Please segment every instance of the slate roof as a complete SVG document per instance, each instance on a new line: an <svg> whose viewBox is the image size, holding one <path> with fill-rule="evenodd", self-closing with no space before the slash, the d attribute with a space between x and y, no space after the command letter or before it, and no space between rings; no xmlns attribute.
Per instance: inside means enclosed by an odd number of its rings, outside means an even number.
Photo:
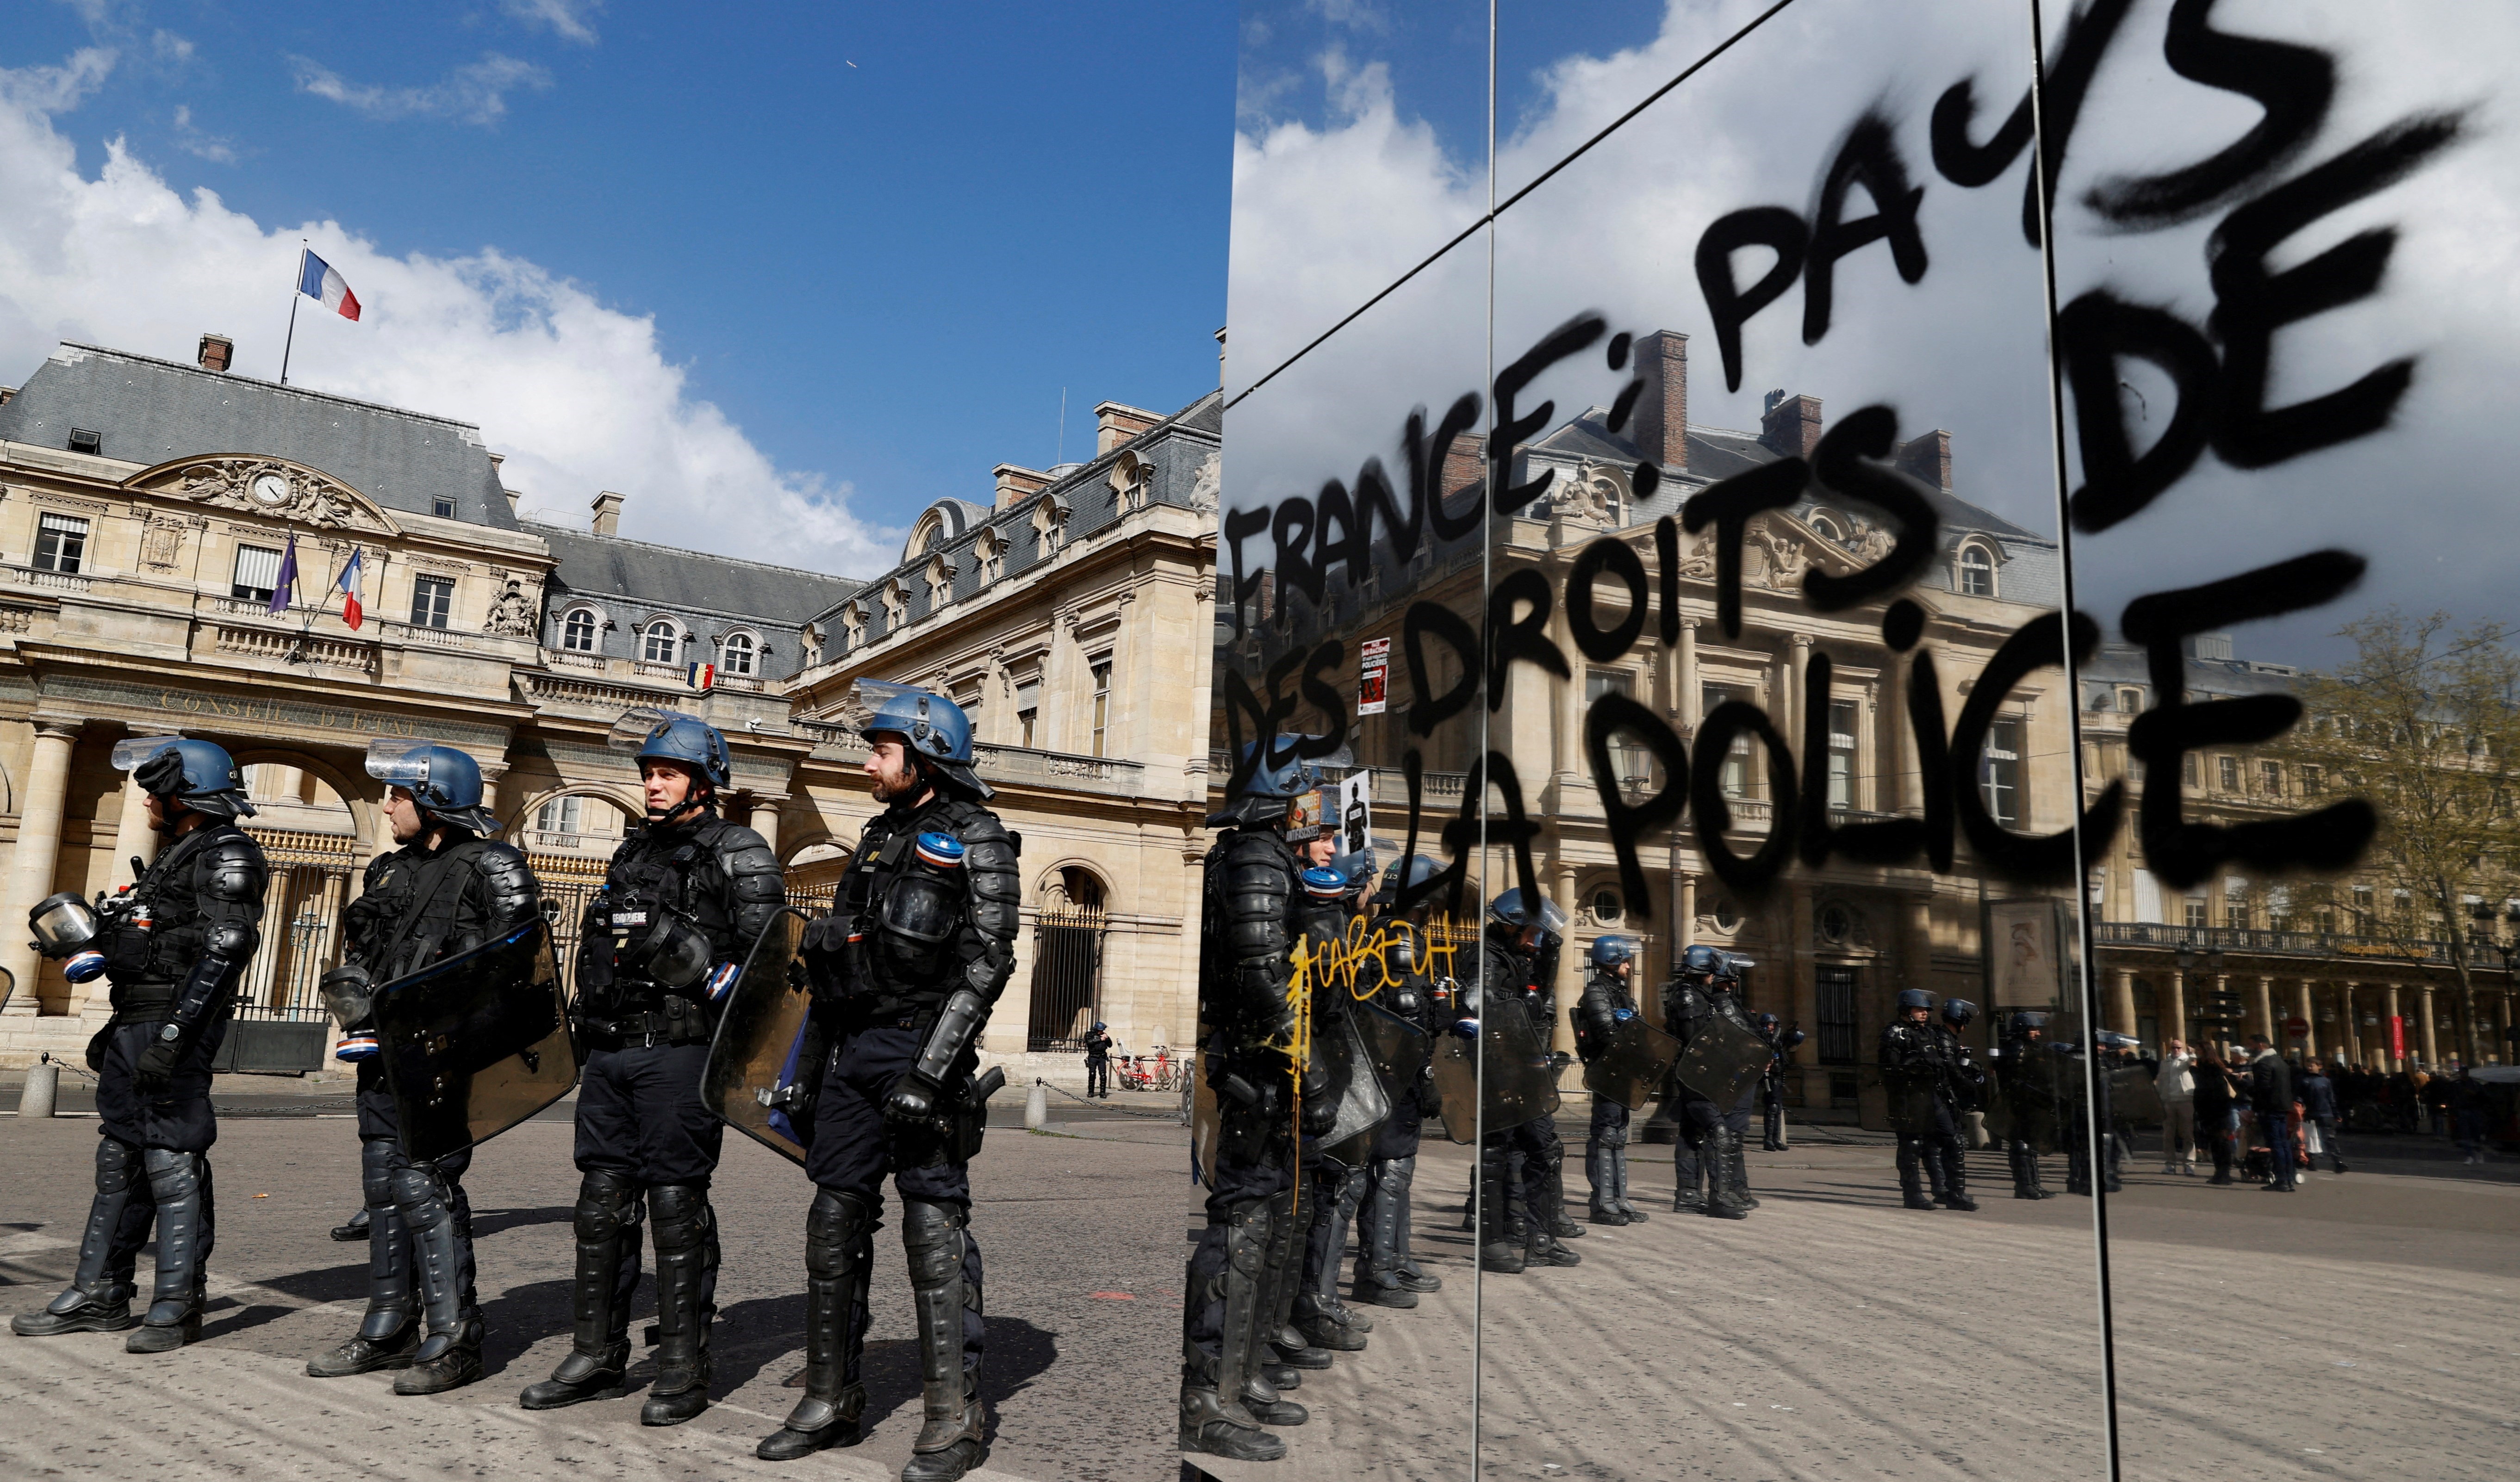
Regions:
<svg viewBox="0 0 2520 1482"><path fill-rule="evenodd" d="M687 611L724 613L796 627L857 590L861 583L847 578L525 521L522 528L545 541L559 561L556 586L575 595L618 597Z"/></svg>
<svg viewBox="0 0 2520 1482"><path fill-rule="evenodd" d="M432 516L436 500L452 501L456 518L506 530L518 529L477 426L93 345L64 341L0 411L0 439L67 450L72 427L99 432L104 456L147 466L188 455L246 454L283 458L320 471L393 512Z"/></svg>

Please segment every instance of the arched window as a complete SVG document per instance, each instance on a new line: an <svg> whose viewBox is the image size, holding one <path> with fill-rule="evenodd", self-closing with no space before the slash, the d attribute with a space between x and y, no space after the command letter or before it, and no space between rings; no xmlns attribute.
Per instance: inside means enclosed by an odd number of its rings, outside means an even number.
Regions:
<svg viewBox="0 0 2520 1482"><path fill-rule="evenodd" d="M1997 595L1995 562L1991 553L1983 543L1971 542L1962 546L1958 554L1958 565L1960 591L1962 595L1993 598Z"/></svg>
<svg viewBox="0 0 2520 1482"><path fill-rule="evenodd" d="M1844 544L1844 535L1836 519L1826 514L1815 514L1808 521L1815 532L1834 544Z"/></svg>
<svg viewBox="0 0 2520 1482"><path fill-rule="evenodd" d="M750 676L756 673L758 645L752 634L739 631L726 636L721 651L721 667L730 675Z"/></svg>
<svg viewBox="0 0 2520 1482"><path fill-rule="evenodd" d="M672 664L680 662L681 635L678 626L670 619L659 618L646 628L643 636L642 656L646 662Z"/></svg>
<svg viewBox="0 0 2520 1482"><path fill-rule="evenodd" d="M594 652L598 646L599 622L596 614L592 608L578 607L571 610L564 616L562 646L565 651L579 652Z"/></svg>

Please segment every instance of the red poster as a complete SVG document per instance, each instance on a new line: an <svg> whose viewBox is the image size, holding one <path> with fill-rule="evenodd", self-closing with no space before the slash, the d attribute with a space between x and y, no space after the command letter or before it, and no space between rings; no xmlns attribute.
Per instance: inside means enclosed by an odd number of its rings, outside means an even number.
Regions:
<svg viewBox="0 0 2520 1482"><path fill-rule="evenodd" d="M2401 1015L2393 1015L2388 1018L2392 1058L2402 1060L2406 1057L2405 1018Z"/></svg>
<svg viewBox="0 0 2520 1482"><path fill-rule="evenodd" d="M1366 640L1361 647L1359 701L1357 712L1360 716L1385 713L1387 704L1387 677L1391 640L1387 638Z"/></svg>

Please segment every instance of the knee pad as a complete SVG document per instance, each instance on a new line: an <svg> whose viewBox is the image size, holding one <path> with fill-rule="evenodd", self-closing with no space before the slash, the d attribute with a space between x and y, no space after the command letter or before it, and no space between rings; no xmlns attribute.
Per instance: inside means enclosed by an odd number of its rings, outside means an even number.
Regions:
<svg viewBox="0 0 2520 1482"><path fill-rule="evenodd" d="M705 1187L691 1185L662 1185L650 1190L651 1219L654 1243L659 1253L698 1247L714 1235L714 1223Z"/></svg>
<svg viewBox="0 0 2520 1482"><path fill-rule="evenodd" d="M852 1254L860 1254L877 1225L872 1210L859 1195L821 1189L808 1212L806 1265L809 1277L832 1278L845 1274Z"/></svg>
<svg viewBox="0 0 2520 1482"><path fill-rule="evenodd" d="M115 1197L127 1196L142 1176L143 1159L139 1148L111 1136L99 1137L95 1160L97 1191L101 1194Z"/></svg>
<svg viewBox="0 0 2520 1482"><path fill-rule="evenodd" d="M196 1196L201 1191L203 1181L203 1170L198 1153L147 1147L143 1152L143 1163L154 1199L161 1206L181 1202Z"/></svg>
<svg viewBox="0 0 2520 1482"><path fill-rule="evenodd" d="M905 1199L902 1233L915 1286L930 1287L941 1284L960 1275L964 1257L963 1231L968 1215L960 1205Z"/></svg>
<svg viewBox="0 0 2520 1482"><path fill-rule="evenodd" d="M576 1235L584 1241L608 1241L638 1222L637 1187L626 1175L599 1170L585 1173L575 1212Z"/></svg>
<svg viewBox="0 0 2520 1482"><path fill-rule="evenodd" d="M416 1223L414 1216L426 1210L443 1210L447 1203L447 1192L442 1181L433 1169L426 1165L403 1164L392 1169L390 1177L391 1201L403 1214L407 1223Z"/></svg>
<svg viewBox="0 0 2520 1482"><path fill-rule="evenodd" d="M372 1210L382 1208L392 1203L391 1176L394 1145L392 1140L371 1139L361 1142L361 1179L364 1203Z"/></svg>

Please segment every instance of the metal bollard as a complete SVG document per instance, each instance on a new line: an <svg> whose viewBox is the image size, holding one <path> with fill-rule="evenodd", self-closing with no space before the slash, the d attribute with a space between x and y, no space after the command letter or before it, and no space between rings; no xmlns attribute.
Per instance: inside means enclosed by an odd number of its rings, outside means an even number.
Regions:
<svg viewBox="0 0 2520 1482"><path fill-rule="evenodd" d="M1048 1124L1049 1116L1047 1087L1043 1080L1037 1078L1028 1095L1025 1106L1024 1119L1027 1132L1040 1131Z"/></svg>
<svg viewBox="0 0 2520 1482"><path fill-rule="evenodd" d="M52 1118L55 1114L61 1066L47 1056L28 1068L18 1110L21 1120L32 1117Z"/></svg>

